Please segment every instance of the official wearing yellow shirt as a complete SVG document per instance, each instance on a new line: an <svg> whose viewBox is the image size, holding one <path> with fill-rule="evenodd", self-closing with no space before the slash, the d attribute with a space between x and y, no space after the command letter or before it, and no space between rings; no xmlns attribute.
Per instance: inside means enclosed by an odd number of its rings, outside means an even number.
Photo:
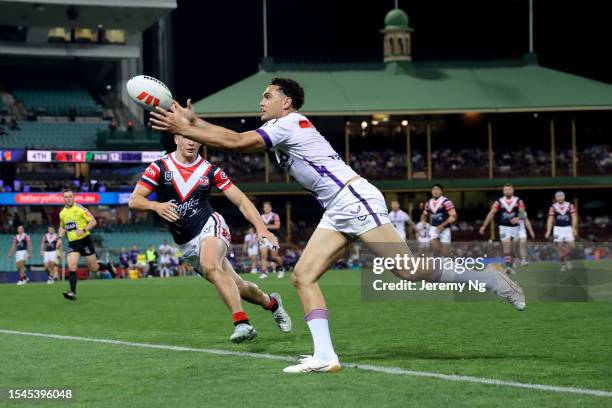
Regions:
<svg viewBox="0 0 612 408"><path fill-rule="evenodd" d="M69 244L67 259L69 274L70 291L62 293L67 300L77 300L76 296L77 276L76 271L81 255L85 257L89 271L94 273L99 271L101 266L110 271L114 276L114 272L112 264L107 264L99 263L96 254L95 248L90 236L90 232L97 224L96 220L90 212L83 206L75 203L75 199L73 191L70 188L64 189L63 196L65 206L60 213L60 222L59 235L60 239L66 234Z"/></svg>

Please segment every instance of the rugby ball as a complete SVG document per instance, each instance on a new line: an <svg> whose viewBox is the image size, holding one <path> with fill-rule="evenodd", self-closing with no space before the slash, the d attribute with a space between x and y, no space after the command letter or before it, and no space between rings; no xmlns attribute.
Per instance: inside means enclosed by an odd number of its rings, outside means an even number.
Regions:
<svg viewBox="0 0 612 408"><path fill-rule="evenodd" d="M166 85L157 79L146 75L139 75L133 77L128 81L126 86L129 97L137 104L149 111L153 111L157 105L169 111L173 101L172 94Z"/></svg>

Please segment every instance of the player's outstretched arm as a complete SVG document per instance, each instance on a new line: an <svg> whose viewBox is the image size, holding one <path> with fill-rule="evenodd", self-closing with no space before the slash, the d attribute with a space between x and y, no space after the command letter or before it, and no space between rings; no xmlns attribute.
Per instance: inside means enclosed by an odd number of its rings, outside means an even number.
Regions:
<svg viewBox="0 0 612 408"><path fill-rule="evenodd" d="M175 102L173 105L172 110L168 111L158 106L154 112L151 112L151 121L153 125L153 129L168 132L172 134L179 134L198 143L203 144L216 149L228 151L233 151L245 153L254 152L261 152L266 150L266 144L262 137L255 131L251 131L239 133L226 128L209 123L201 119L196 119L193 123L190 116L186 116L182 113L180 105Z"/></svg>
<svg viewBox="0 0 612 408"><path fill-rule="evenodd" d="M236 185L233 185L223 191L224 195L238 208L246 219L255 227L258 238L265 238L272 242L275 247L278 247L278 242L275 236L268 230L263 222L259 213L253 203L248 198Z"/></svg>
<svg viewBox="0 0 612 408"><path fill-rule="evenodd" d="M129 200L128 205L130 209L142 211L154 211L163 219L170 222L176 222L179 218L177 211L177 207L174 202L170 201L162 203L157 201L152 201L147 198L153 191L137 184Z"/></svg>

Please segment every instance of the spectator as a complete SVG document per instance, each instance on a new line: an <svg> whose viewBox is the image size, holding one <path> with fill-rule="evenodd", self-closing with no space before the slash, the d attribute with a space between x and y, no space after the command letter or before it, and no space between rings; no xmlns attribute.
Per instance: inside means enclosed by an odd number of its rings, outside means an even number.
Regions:
<svg viewBox="0 0 612 408"><path fill-rule="evenodd" d="M4 128L0 126L0 136L3 136L8 134Z"/></svg>
<svg viewBox="0 0 612 408"><path fill-rule="evenodd" d="M130 133L134 132L133 131L134 122L132 120L128 120L127 125L127 131Z"/></svg>
<svg viewBox="0 0 612 408"><path fill-rule="evenodd" d="M117 127L117 123L115 119L111 119L113 120L109 123L109 130L112 132L116 131Z"/></svg>

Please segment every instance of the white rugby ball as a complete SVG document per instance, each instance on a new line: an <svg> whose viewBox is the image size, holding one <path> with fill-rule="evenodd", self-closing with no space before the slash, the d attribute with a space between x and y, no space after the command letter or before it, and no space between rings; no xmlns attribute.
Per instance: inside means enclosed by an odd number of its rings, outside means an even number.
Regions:
<svg viewBox="0 0 612 408"><path fill-rule="evenodd" d="M128 81L126 86L129 97L137 104L149 111L153 111L157 105L169 111L173 101L172 94L166 85L157 79L146 75L139 75L133 77Z"/></svg>

